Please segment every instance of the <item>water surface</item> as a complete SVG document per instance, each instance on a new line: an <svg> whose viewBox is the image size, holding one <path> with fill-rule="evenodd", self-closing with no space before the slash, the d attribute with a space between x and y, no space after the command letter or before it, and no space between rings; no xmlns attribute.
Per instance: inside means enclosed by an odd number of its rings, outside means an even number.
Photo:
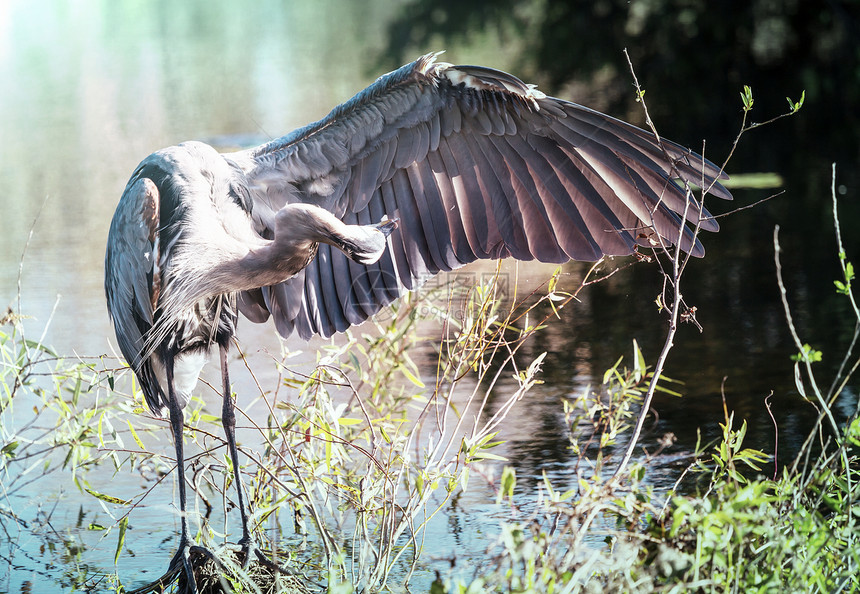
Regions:
<svg viewBox="0 0 860 594"><path fill-rule="evenodd" d="M57 0L0 2L0 181L0 305L11 304L30 317L25 323L30 339L45 333L47 342L62 354L99 355L116 351L103 299L103 260L109 220L128 177L142 158L156 149L193 138L223 145L268 140L321 117L381 74L373 65L384 43L385 26L397 4L335 0L299 4L210 2L64 2ZM690 325L683 327L667 373L684 382L682 401L663 397L655 403L660 422L650 426L644 442L650 449L668 431L679 439L662 464L654 464L648 476L656 486L672 484L696 442L698 428L706 438L715 438L722 415L721 384L731 408L750 422L749 445L773 453L774 430L762 399L773 391L783 457L788 457L811 423L813 408L800 400L793 385L789 356L794 350L786 330L773 270L771 235L774 222L783 223L787 279L802 330L831 350L824 366L834 368L836 345L844 343L845 333L839 321L848 309L829 289L838 272L827 219L827 187L819 187L820 197L801 197L817 206L813 229L784 202L726 219L721 234L704 237L709 257L691 264L684 295L697 308L703 334ZM562 486L574 484L559 400L595 382L621 355L630 356L635 337L650 363L657 357L666 325L653 303L661 285L655 267L637 266L589 290L523 352L523 362L546 350L543 380L502 430L503 452L517 469L523 491L533 490L545 472ZM81 561L111 572L115 542L81 530L83 519L107 521L68 481L43 481L9 504L38 526L79 533L87 545ZM479 558L493 529L490 489L477 487L452 501L447 514L430 528L431 558ZM135 529L134 554L121 557L119 574L134 584L158 572L175 540L176 524L158 520L172 514L172 489L167 482L131 518L135 527L154 526L148 536ZM0 553L0 591L20 591L25 581L49 589L60 576L38 550L49 540L46 531L6 527L15 533L14 546ZM266 353L282 350L271 326L243 323L238 334L257 379L265 386L277 380ZM474 44L450 47L445 59L509 68L516 45L485 34ZM504 273L521 275L524 290L539 285L554 267L522 266ZM311 365L323 341L289 341L286 347L304 352L294 360L297 367ZM252 379L234 364L234 379L241 404L255 409L242 394L256 393ZM139 478L106 473L94 486L129 481L128 490L137 490ZM432 347L414 354L429 379L435 371ZM576 263L565 268L565 286L575 287L587 268ZM768 193L738 191L736 200L746 204ZM217 394L203 390L212 414L218 414ZM477 278L491 270L485 267L462 273ZM157 446L172 455L167 434ZM420 585L433 577L430 570L416 578ZM848 397L841 402L847 414L853 405ZM693 130L683 143L698 142ZM755 170L755 163L743 163L743 170Z"/></svg>

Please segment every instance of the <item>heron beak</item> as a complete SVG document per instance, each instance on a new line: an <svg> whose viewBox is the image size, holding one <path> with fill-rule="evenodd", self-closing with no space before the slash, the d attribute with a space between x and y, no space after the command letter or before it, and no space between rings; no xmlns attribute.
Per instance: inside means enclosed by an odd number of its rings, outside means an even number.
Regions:
<svg viewBox="0 0 860 594"><path fill-rule="evenodd" d="M383 233L386 238L389 236L392 231L398 227L398 219L393 219L387 220L374 225L379 231Z"/></svg>

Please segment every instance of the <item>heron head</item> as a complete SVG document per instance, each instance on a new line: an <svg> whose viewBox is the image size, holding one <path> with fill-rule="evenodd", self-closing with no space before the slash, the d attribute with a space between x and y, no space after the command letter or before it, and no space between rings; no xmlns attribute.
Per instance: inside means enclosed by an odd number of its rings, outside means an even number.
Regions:
<svg viewBox="0 0 860 594"><path fill-rule="evenodd" d="M343 235L340 245L334 244L353 260L362 264L372 264L379 260L385 250L387 238L398 225L398 221L395 219L382 221L376 224L366 225L345 225L350 232Z"/></svg>

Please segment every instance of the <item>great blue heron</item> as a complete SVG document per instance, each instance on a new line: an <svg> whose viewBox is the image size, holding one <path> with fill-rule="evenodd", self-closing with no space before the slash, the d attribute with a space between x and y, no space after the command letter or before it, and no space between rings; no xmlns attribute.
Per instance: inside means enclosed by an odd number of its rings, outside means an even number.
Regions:
<svg viewBox="0 0 860 594"><path fill-rule="evenodd" d="M121 350L137 376L150 409L158 415L168 411L176 449L182 536L172 568L183 564L193 588L189 554L182 434L183 412L212 346L218 344L223 383L223 422L235 475L247 563L255 551L242 492L234 430L235 421L226 354L240 312L256 323L272 317L280 335L327 336L360 323L431 276L485 257L556 262L629 254L637 247L674 243L697 256L704 252L689 225L716 232L718 224L673 178L702 183L720 198L732 197L715 179L726 177L715 165L682 147L591 109L548 96L513 76L490 68L440 63L432 53L381 78L320 121L257 148L222 155L206 144L190 142L159 151L144 159L130 179L114 214L107 244L105 286L108 306Z"/></svg>

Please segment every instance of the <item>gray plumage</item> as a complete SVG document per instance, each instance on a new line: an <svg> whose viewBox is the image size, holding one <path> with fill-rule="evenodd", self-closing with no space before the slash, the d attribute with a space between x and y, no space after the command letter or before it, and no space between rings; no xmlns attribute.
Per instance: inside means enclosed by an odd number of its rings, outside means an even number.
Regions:
<svg viewBox="0 0 860 594"><path fill-rule="evenodd" d="M386 305L440 271L450 271L478 259L509 257L547 262L599 259L602 255L628 255L637 246L680 243L681 248L698 256L704 252L691 227L717 231L717 223L672 178L706 184L717 197L732 198L716 180L725 176L715 165L685 148L591 109L548 96L507 73L476 66L451 66L428 55L381 78L320 121L257 148L223 155L203 143L192 142L158 151L143 161L130 179L112 220L106 257L105 293L121 351L138 376L148 404L156 413L168 408L180 416L212 344L221 346L226 408L229 397L225 354L239 311L255 323L272 317L280 335L328 336L368 319Z"/></svg>
<svg viewBox="0 0 860 594"><path fill-rule="evenodd" d="M590 109L545 95L509 74L477 66L450 66L428 55L381 78L320 121L257 148L221 156L203 143L187 143L159 151L144 160L130 180L111 225L106 262L106 294L122 351L139 375L151 407L165 406L164 390L152 389L153 372L146 370L162 343L185 339L194 350L213 340L217 329L200 310L220 304L222 331L233 332L236 293L240 312L259 323L273 316L279 334L329 335L360 323L437 272L452 270L477 259L506 257L547 262L595 260L603 255L629 254L636 245L653 246L659 240L675 244L685 210L688 222L714 232L718 224L680 189L672 177L709 185L723 175L712 163L670 141L657 142L652 134ZM308 264L289 227L299 205L320 206L348 225L368 225L386 218L400 221L379 261L351 262L348 255L323 242ZM687 224L680 235L682 248L700 256L704 251ZM711 193L726 199L731 195L717 182ZM186 345L172 345L179 355Z"/></svg>
<svg viewBox="0 0 860 594"><path fill-rule="evenodd" d="M387 216L401 220L401 228L392 234L389 250L373 265L357 265L324 245L317 259L290 281L245 292L240 296L240 311L257 323L272 315L280 335L328 336L367 319L385 305L438 272L452 270L477 259L507 257L548 262L597 259L603 255L629 254L635 245L654 246L657 232L668 243L676 243L685 207L690 224L699 221L699 209L669 177L709 183L721 175L717 167L676 144L664 141L665 154L651 134L582 106L550 98L512 76L486 68L435 63L429 55L384 77L320 121L255 149L227 156L244 171L254 203L252 215L257 230L271 234L275 213L286 204L301 201L320 205L348 223L362 224ZM701 256L702 249L686 226L680 247ZM714 232L718 227L705 210L700 227ZM725 199L731 196L718 183L711 192Z"/></svg>

